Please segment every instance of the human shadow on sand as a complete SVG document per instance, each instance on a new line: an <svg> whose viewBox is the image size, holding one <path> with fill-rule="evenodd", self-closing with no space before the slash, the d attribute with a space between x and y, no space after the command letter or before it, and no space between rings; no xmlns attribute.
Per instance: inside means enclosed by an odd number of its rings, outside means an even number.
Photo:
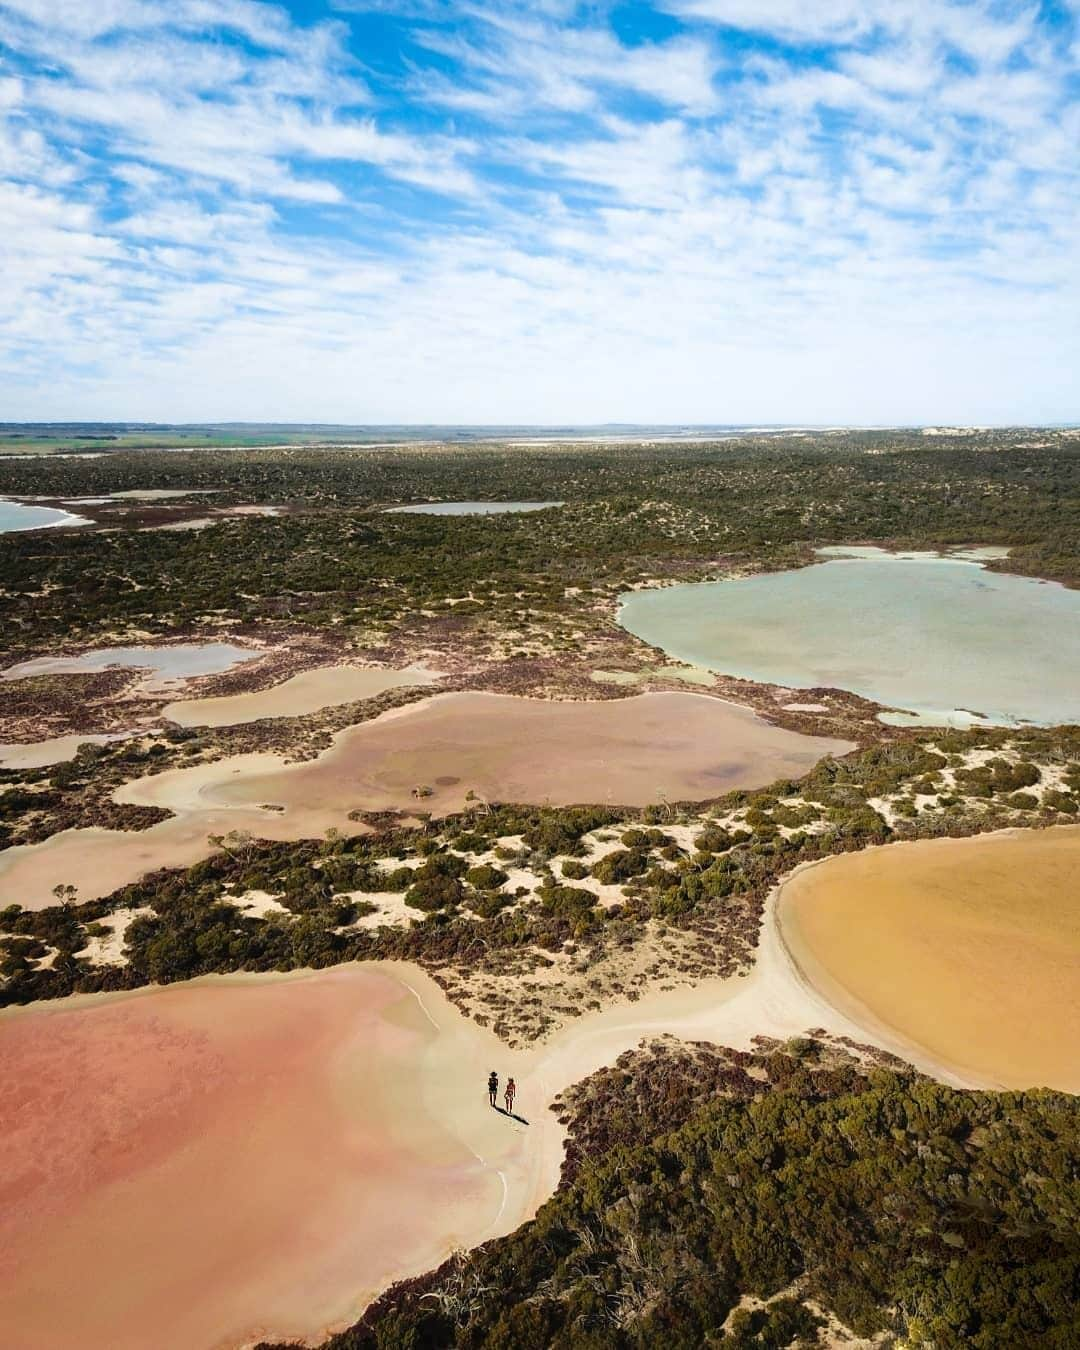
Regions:
<svg viewBox="0 0 1080 1350"><path fill-rule="evenodd" d="M501 1114L507 1117L525 1125L529 1125L529 1121L523 1117L512 1112L496 1106L495 1109Z"/></svg>

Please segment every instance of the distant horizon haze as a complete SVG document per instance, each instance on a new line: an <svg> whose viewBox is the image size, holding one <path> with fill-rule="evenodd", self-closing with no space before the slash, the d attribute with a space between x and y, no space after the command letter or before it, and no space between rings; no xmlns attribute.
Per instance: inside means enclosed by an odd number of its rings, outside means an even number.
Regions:
<svg viewBox="0 0 1080 1350"><path fill-rule="evenodd" d="M954 419L941 419L931 422L882 422L835 421L826 423L796 422L638 422L628 421L564 422L392 422L362 421L344 422L307 419L274 421L238 418L179 421L131 419L64 419L0 421L0 436L47 432L88 437L146 433L240 431L267 434L275 432L339 435L353 433L407 434L418 439L437 439L449 433L497 439L548 436L660 436L674 439L719 436L805 432L812 434L852 431L993 431L1024 430L1067 431L1080 428L1080 419L1054 422L1007 421L978 423Z"/></svg>

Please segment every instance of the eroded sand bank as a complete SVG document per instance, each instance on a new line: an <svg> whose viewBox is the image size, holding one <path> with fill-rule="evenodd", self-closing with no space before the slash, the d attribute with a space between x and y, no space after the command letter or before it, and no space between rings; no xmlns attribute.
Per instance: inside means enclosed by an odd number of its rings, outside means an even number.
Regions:
<svg viewBox="0 0 1080 1350"><path fill-rule="evenodd" d="M1034 831L1013 831L964 839L899 844L830 859L797 872L782 888L778 909L783 936L806 979L836 1006L874 1033L891 1032L909 1052L916 1047L931 1058L996 1086L1019 1088L1046 1086L1080 1092L1080 825Z"/></svg>
<svg viewBox="0 0 1080 1350"><path fill-rule="evenodd" d="M469 791L486 800L559 804L608 801L628 805L714 797L734 787L751 787L804 773L823 755L850 750L850 743L802 735L769 725L749 710L705 696L680 692L647 694L623 701L557 702L478 693L441 694L341 732L330 750L315 760L289 765L273 754L251 754L143 778L122 786L114 796L121 803L163 806L175 815L142 832L84 829L61 832L40 844L14 847L0 854L0 901L37 909L52 904L56 884L77 884L82 901L102 896L155 868L190 865L212 850L207 836L241 829L262 838L285 840L319 836L331 827L358 832L351 811L422 808L440 815L464 807ZM419 802L413 791L431 789Z"/></svg>
<svg viewBox="0 0 1080 1350"><path fill-rule="evenodd" d="M268 689L229 696L171 702L162 709L163 717L185 727L218 727L247 723L266 718L303 716L326 708L373 697L391 689L432 683L439 678L439 674L416 667L401 670L344 666L333 666L307 670Z"/></svg>

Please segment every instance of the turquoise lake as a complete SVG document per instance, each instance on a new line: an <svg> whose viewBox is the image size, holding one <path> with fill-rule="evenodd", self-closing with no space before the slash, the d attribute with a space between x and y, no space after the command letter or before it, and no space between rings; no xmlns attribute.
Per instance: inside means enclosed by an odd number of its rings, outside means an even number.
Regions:
<svg viewBox="0 0 1080 1350"><path fill-rule="evenodd" d="M831 687L848 690L931 723L964 723L970 713L998 724L1080 722L1080 593L1053 583L987 571L974 560L884 555L830 560L798 570L717 583L690 584L623 594L619 622L630 632L676 659L732 676L797 688Z"/></svg>
<svg viewBox="0 0 1080 1350"><path fill-rule="evenodd" d="M15 532L65 524L81 524L88 523L80 517L65 511L4 500L0 500L0 533Z"/></svg>
<svg viewBox="0 0 1080 1350"><path fill-rule="evenodd" d="M154 670L160 679L182 678L221 673L236 665L260 657L261 652L232 644L219 642L155 647L142 645L96 649L78 656L37 658L8 668L0 674L0 678L7 680L25 678L39 675L74 674L104 670L113 667L143 668Z"/></svg>

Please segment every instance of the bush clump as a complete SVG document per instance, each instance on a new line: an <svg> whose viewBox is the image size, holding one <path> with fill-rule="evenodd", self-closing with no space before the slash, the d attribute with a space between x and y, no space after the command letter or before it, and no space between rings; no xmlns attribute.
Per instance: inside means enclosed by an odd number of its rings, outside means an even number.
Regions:
<svg viewBox="0 0 1080 1350"><path fill-rule="evenodd" d="M650 865L648 852L637 849L620 849L606 855L592 866L592 876L604 885L619 884L644 873Z"/></svg>

